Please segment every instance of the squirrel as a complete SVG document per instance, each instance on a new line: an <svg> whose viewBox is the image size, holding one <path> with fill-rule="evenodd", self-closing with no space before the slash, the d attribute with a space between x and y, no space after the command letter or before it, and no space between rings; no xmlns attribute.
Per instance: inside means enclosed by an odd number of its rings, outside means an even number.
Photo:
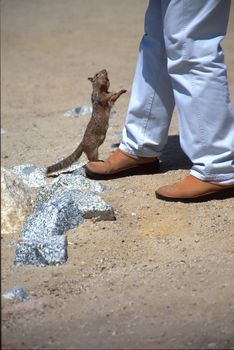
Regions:
<svg viewBox="0 0 234 350"><path fill-rule="evenodd" d="M115 102L121 95L128 90L122 89L117 92L109 92L110 83L106 69L104 69L92 76L87 79L91 81L93 90L91 95L92 109L92 113L91 118L87 126L82 140L73 153L64 159L53 165L47 167L46 172L46 176L54 172L64 169L68 167L79 159L83 152L85 153L89 161L98 161L98 149L105 139L109 124L110 111Z"/></svg>

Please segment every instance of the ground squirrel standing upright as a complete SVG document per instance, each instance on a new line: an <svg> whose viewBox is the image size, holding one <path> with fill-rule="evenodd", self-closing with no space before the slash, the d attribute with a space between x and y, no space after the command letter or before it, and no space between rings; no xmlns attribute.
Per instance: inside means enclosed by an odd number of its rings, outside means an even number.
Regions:
<svg viewBox="0 0 234 350"><path fill-rule="evenodd" d="M46 174L48 175L52 173L68 167L72 164L79 159L83 152L85 153L89 161L98 161L98 149L100 145L104 142L106 135L109 123L110 112L112 107L121 94L125 93L127 91L123 89L118 92L110 92L108 91L110 84L107 71L105 69L95 74L93 78L88 78L92 83L93 90L91 95L92 107L92 115L90 120L87 126L82 140L78 146L72 154L66 158L55 164L50 166L46 170Z"/></svg>

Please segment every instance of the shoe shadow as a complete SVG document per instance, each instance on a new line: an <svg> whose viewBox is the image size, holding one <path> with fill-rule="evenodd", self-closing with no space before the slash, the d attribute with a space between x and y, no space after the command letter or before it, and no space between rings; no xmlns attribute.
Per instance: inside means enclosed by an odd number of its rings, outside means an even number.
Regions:
<svg viewBox="0 0 234 350"><path fill-rule="evenodd" d="M165 173L172 170L186 169L190 169L192 167L192 163L188 157L186 155L181 148L180 144L179 137L178 135L169 135L167 144L164 149L160 158L161 161L160 166L160 171L161 173Z"/></svg>
<svg viewBox="0 0 234 350"><path fill-rule="evenodd" d="M188 157L186 155L181 148L180 144L179 137L178 135L171 135L168 137L168 141L160 157L160 173L165 173L172 170L186 169L190 169L192 167L192 163ZM118 148L120 144L121 143L116 143L111 145L112 148Z"/></svg>

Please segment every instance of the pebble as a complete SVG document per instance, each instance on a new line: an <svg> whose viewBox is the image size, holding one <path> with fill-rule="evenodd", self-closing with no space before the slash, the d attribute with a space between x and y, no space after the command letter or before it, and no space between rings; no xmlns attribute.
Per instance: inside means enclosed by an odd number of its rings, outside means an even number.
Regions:
<svg viewBox="0 0 234 350"><path fill-rule="evenodd" d="M16 299L20 300L22 301L27 299L28 298L28 294L20 287L15 287L9 291L2 294L3 298L11 300Z"/></svg>
<svg viewBox="0 0 234 350"><path fill-rule="evenodd" d="M90 106L79 106L81 107L77 107L73 108L70 110L64 113L64 116L67 117L77 117L86 115L90 115L92 112L92 107Z"/></svg>
<svg viewBox="0 0 234 350"><path fill-rule="evenodd" d="M80 106L72 108L72 109L65 112L64 115L66 117L78 117L82 116L91 115L92 113L92 106L83 105L85 106ZM111 114L115 114L117 113L115 108L112 108L111 110Z"/></svg>

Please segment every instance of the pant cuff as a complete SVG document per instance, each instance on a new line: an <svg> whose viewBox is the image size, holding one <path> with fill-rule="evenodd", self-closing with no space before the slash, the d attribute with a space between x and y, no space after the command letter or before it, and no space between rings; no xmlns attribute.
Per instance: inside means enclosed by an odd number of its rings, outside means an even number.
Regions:
<svg viewBox="0 0 234 350"><path fill-rule="evenodd" d="M119 146L119 149L123 151L125 153L129 154L130 156L137 157L151 158L155 158L156 156L158 159L161 153L158 152L150 153L144 150L141 151L137 150L137 151L130 148L121 143Z"/></svg>
<svg viewBox="0 0 234 350"><path fill-rule="evenodd" d="M213 175L205 176L192 169L191 168L190 174L195 177L203 181L207 181L212 182L219 184L234 184L234 179L233 175L225 175L227 176L221 175Z"/></svg>

